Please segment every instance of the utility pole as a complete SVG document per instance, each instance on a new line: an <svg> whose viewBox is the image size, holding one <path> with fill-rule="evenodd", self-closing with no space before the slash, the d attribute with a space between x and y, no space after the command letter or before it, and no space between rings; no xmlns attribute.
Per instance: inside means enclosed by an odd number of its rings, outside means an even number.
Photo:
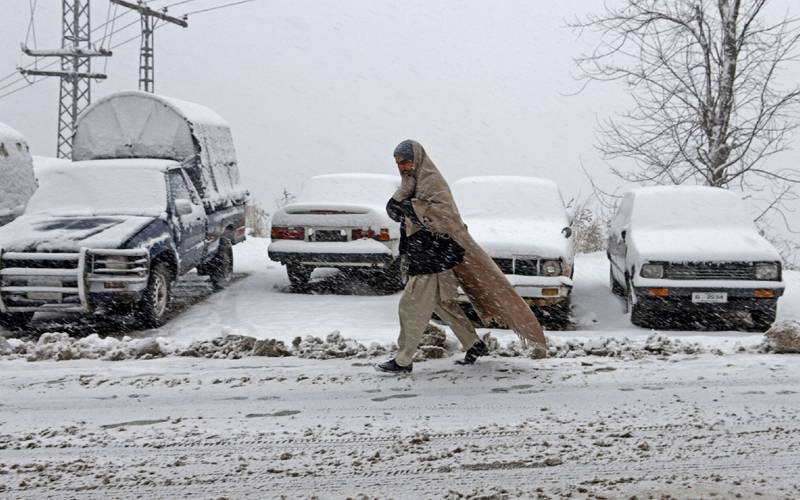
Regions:
<svg viewBox="0 0 800 500"><path fill-rule="evenodd" d="M167 15L166 10L162 11L157 11L152 9L144 4L143 0L138 0L138 3L133 3L123 0L109 0L113 3L139 12L141 17L141 36L139 78L139 90L152 93L154 92L155 67L154 62L154 34L157 20L161 20L187 28L188 24L185 18L181 19Z"/></svg>
<svg viewBox="0 0 800 500"><path fill-rule="evenodd" d="M91 72L91 58L96 57L107 57L113 55L110 51L103 49L96 50L91 47L90 10L90 0L62 0L62 48L53 50L33 50L23 45L22 50L26 55L36 57L61 57L61 71L48 71L20 69L21 74L28 76L45 76L60 77L60 95L57 152L59 158L71 158L72 148L72 140L78 116L91 102L91 80L106 79L105 74Z"/></svg>

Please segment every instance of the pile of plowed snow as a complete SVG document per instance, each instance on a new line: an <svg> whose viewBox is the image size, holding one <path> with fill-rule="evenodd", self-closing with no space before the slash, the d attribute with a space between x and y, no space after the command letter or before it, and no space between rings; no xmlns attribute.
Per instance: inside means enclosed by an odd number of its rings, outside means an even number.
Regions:
<svg viewBox="0 0 800 500"><path fill-rule="evenodd" d="M323 338L311 336L295 338L290 346L278 340L236 335L223 336L207 341L195 341L187 346L164 338L99 337L96 333L79 339L71 337L66 333L56 332L42 334L37 341L0 338L0 359L54 360L99 359L112 361L130 359L149 359L168 356L183 356L222 359L235 359L251 356L279 357L292 356L311 359L366 358L389 355L397 349L396 345L362 344L352 339L345 339L337 330ZM636 359L649 356L691 355L705 353L721 355L733 352L765 353L786 351L775 346L769 333L761 343L747 346L736 344L725 352L718 347L671 337L655 332L645 339L614 338L570 339L549 339L549 356L555 358L570 358L597 356ZM444 331L430 324L423 337L415 361L444 357L455 354L452 345L448 345ZM533 357L531 350L520 342L513 341L504 346L488 332L484 337L492 356L507 357ZM783 322L777 325L785 338L787 331L800 331L800 324Z"/></svg>

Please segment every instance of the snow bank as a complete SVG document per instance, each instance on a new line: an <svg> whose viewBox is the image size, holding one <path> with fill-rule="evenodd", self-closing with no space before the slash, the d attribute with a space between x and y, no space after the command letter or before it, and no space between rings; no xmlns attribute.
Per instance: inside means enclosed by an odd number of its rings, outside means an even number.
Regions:
<svg viewBox="0 0 800 500"><path fill-rule="evenodd" d="M277 357L291 356L317 360L349 358L365 359L392 355L398 347L394 344L382 344L375 342L365 345L353 339L346 339L337 330L323 338L313 336L295 337L290 348L276 339L261 339L240 335L227 335L207 341L195 341L187 346L162 337L134 339L126 336L119 339L110 337L102 338L95 334L82 338L71 338L67 333L57 332L45 333L36 341L0 338L0 359L26 359L30 361L56 360L97 359L112 361L177 356L216 359L236 359L252 356ZM618 338L564 339L548 337L549 358L611 357L626 359L637 359L649 356L667 357L677 355L694 355L708 353L718 355L741 353L800 352L780 350L769 335L760 343L748 345L737 343L726 347L722 344L694 342L675 338L656 332L643 339ZM424 334L414 361L418 362L446 357L455 353L455 344L448 343L445 331L434 325L429 325ZM483 336L493 357L535 357L533 351L516 340L503 345L490 332ZM792 331L795 342L800 338L800 324L794 322Z"/></svg>
<svg viewBox="0 0 800 500"><path fill-rule="evenodd" d="M34 175L33 163L27 142L21 134L7 125L0 123L0 225L12 220L23 212L29 199L36 189L36 181Z"/></svg>
<svg viewBox="0 0 800 500"><path fill-rule="evenodd" d="M77 124L73 148L73 161L118 158L153 158L170 159L185 163L192 168L187 169L203 199L215 206L243 199L246 193L239 185L239 174L233 140L229 126L219 115L209 109L197 104L147 93L130 91L113 94L97 101L81 114Z"/></svg>
<svg viewBox="0 0 800 500"><path fill-rule="evenodd" d="M767 343L772 351L779 353L800 353L800 322L796 321L781 321L774 324L765 335Z"/></svg>

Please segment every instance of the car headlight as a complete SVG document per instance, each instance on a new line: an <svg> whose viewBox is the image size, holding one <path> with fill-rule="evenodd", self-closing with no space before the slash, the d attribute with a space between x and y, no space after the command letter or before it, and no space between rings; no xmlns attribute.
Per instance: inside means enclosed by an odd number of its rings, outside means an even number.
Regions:
<svg viewBox="0 0 800 500"><path fill-rule="evenodd" d="M541 262L541 271L542 275L547 276L556 276L561 275L561 262L557 260L547 260Z"/></svg>
<svg viewBox="0 0 800 500"><path fill-rule="evenodd" d="M758 263L755 268L755 275L756 279L761 280L777 280L779 275L779 267L777 263Z"/></svg>
<svg viewBox="0 0 800 500"><path fill-rule="evenodd" d="M103 256L99 258L101 258L104 264L104 269L124 270L128 269L129 263L127 257L123 256Z"/></svg>
<svg viewBox="0 0 800 500"><path fill-rule="evenodd" d="M664 273L664 266L661 264L644 264L641 268L640 275L644 278L659 279L663 277Z"/></svg>

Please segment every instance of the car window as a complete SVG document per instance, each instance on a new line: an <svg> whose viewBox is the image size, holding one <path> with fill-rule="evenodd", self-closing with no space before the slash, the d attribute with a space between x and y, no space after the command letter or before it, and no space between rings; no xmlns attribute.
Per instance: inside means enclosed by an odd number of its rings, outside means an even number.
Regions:
<svg viewBox="0 0 800 500"><path fill-rule="evenodd" d="M186 184L181 173L176 171L174 172L170 172L168 176L169 180L170 190L173 196L173 200L182 199L186 199L192 201L191 193Z"/></svg>

